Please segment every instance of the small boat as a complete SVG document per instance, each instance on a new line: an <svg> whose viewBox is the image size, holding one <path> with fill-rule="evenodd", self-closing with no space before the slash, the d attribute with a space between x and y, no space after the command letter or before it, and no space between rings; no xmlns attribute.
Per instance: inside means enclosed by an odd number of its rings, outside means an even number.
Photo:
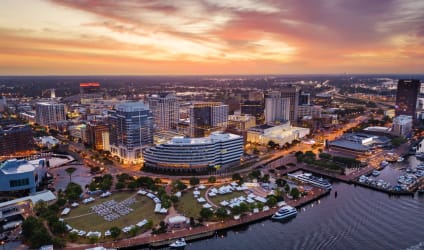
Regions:
<svg viewBox="0 0 424 250"><path fill-rule="evenodd" d="M397 160L397 162L403 162L404 161L404 157L399 157Z"/></svg>
<svg viewBox="0 0 424 250"><path fill-rule="evenodd" d="M389 165L389 162L384 160L380 163L380 165L383 169L384 168Z"/></svg>
<svg viewBox="0 0 424 250"><path fill-rule="evenodd" d="M169 245L172 248L181 248L186 246L187 245L184 238L181 238L177 240Z"/></svg>
<svg viewBox="0 0 424 250"><path fill-rule="evenodd" d="M375 169L372 173L373 176L376 176L380 175L380 171L376 170Z"/></svg>

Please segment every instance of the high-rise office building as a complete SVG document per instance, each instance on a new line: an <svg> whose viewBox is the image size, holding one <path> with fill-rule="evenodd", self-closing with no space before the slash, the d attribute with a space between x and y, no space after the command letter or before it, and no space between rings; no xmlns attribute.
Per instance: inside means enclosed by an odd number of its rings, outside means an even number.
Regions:
<svg viewBox="0 0 424 250"><path fill-rule="evenodd" d="M289 120L290 116L290 98L283 98L281 97L281 93L278 91L274 91L267 93L265 96L265 122L268 123L272 123L276 121L278 121L285 120L285 121Z"/></svg>
<svg viewBox="0 0 424 250"><path fill-rule="evenodd" d="M35 148L35 144L32 131L29 125L18 125L12 124L14 125L8 125L4 127L0 127L0 157L8 157L6 158L21 156L25 156L29 155L34 152Z"/></svg>
<svg viewBox="0 0 424 250"><path fill-rule="evenodd" d="M155 129L160 130L165 130L176 129L177 125L179 121L179 105L176 96L172 93L160 93L158 94L153 94L148 97L149 108L153 115L155 125Z"/></svg>
<svg viewBox="0 0 424 250"><path fill-rule="evenodd" d="M2 97L0 97L0 112L4 112L6 110L7 104L6 97L4 96Z"/></svg>
<svg viewBox="0 0 424 250"><path fill-rule="evenodd" d="M94 149L99 150L101 150L110 151L109 136L109 126L105 124L100 122L92 121L87 124L86 129L86 136L87 144L91 145Z"/></svg>
<svg viewBox="0 0 424 250"><path fill-rule="evenodd" d="M109 115L110 135L110 151L113 156L117 156L125 163L136 163L142 160L142 148L145 146L153 143L153 118L149 109L145 106L143 102L127 102L116 105L115 109L111 111Z"/></svg>
<svg viewBox="0 0 424 250"><path fill-rule="evenodd" d="M40 102L36 104L36 123L37 123L42 126L48 126L52 124L57 122L66 120L65 109L65 105L61 103L51 102Z"/></svg>
<svg viewBox="0 0 424 250"><path fill-rule="evenodd" d="M246 115L250 115L255 116L257 125L258 124L262 124L264 120L264 105L263 100L249 100L251 99L243 101L240 104L240 108L241 114Z"/></svg>
<svg viewBox="0 0 424 250"><path fill-rule="evenodd" d="M285 86L280 90L281 92L281 98L289 98L290 100L290 104L289 119L292 123L293 122L297 121L298 115L298 109L300 93L300 88L295 86Z"/></svg>
<svg viewBox="0 0 424 250"><path fill-rule="evenodd" d="M402 79L398 81L398 84L396 98L396 116L401 115L405 115L412 116L415 121L416 116L416 112L417 100L421 85L420 80L412 79Z"/></svg>
<svg viewBox="0 0 424 250"><path fill-rule="evenodd" d="M299 105L308 105L312 104L310 102L310 93L301 92L299 98Z"/></svg>
<svg viewBox="0 0 424 250"><path fill-rule="evenodd" d="M200 103L196 103L190 106L190 137L203 137L208 136L212 132L224 129L227 127L228 121L228 117L229 107L219 102L204 102Z"/></svg>

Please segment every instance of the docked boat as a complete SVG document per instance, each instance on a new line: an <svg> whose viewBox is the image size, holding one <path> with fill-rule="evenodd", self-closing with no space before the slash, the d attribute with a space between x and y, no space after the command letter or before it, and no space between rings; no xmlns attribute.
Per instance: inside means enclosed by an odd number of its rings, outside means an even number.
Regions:
<svg viewBox="0 0 424 250"><path fill-rule="evenodd" d="M375 169L372 173L373 176L379 176L380 175L380 171L376 170Z"/></svg>
<svg viewBox="0 0 424 250"><path fill-rule="evenodd" d="M389 165L389 162L384 160L380 163L380 165L383 169L384 168Z"/></svg>
<svg viewBox="0 0 424 250"><path fill-rule="evenodd" d="M415 157L419 160L424 160L424 153L416 153Z"/></svg>
<svg viewBox="0 0 424 250"><path fill-rule="evenodd" d="M397 162L403 162L404 161L404 157L399 157L397 160Z"/></svg>
<svg viewBox="0 0 424 250"><path fill-rule="evenodd" d="M296 208L289 206L284 206L278 210L271 218L277 220L288 218L297 215L297 211Z"/></svg>
<svg viewBox="0 0 424 250"><path fill-rule="evenodd" d="M328 180L322 178L316 177L309 173L306 173L302 174L288 174L288 176L304 182L306 182L315 186L326 189L331 189L332 187L332 186Z"/></svg>
<svg viewBox="0 0 424 250"><path fill-rule="evenodd" d="M187 245L184 238L181 238L177 240L169 245L172 248L182 248L186 246Z"/></svg>

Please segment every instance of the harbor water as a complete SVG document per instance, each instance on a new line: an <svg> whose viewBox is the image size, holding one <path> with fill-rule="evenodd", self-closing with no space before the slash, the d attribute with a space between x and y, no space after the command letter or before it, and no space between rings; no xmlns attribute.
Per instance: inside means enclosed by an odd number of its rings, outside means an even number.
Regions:
<svg viewBox="0 0 424 250"><path fill-rule="evenodd" d="M299 209L297 217L285 223L267 220L220 233L215 237L195 242L189 243L186 249L221 249L323 249L424 249L424 196L391 196L362 187L343 183L333 183L333 189L331 194ZM338 196L334 195L337 190Z"/></svg>

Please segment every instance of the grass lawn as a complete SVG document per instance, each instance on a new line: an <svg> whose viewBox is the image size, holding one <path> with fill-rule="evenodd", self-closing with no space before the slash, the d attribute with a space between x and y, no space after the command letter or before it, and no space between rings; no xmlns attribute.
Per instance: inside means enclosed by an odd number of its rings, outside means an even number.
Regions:
<svg viewBox="0 0 424 250"><path fill-rule="evenodd" d="M118 192L107 198L98 198L95 202L84 205L85 204L80 204L80 206L74 209L72 209L69 215L63 217L69 225L80 230L89 231L99 231L103 233L111 228L111 227L116 226L122 229L123 227L135 224L144 219L152 220L154 225L158 224L166 216L154 213L155 203L149 197L138 195L134 192ZM135 194L136 202L129 206L134 210L127 215L123 216L116 220L109 222L102 217L90 211L91 206L113 199L118 202L130 197Z"/></svg>
<svg viewBox="0 0 424 250"><path fill-rule="evenodd" d="M196 218L200 217L200 212L202 208L202 204L197 202L196 198L194 198L193 193L193 189L191 189L183 193L180 199L175 207L178 212L187 217L192 217ZM200 196L198 197L205 197L205 194L206 190L199 190L200 192Z"/></svg>
<svg viewBox="0 0 424 250"><path fill-rule="evenodd" d="M217 196L213 197L209 197L209 198L215 205L220 206L219 202L226 200L228 201L234 198L242 196L246 196L246 193L242 191L234 191L234 192L226 194L220 195L221 194L217 194Z"/></svg>

